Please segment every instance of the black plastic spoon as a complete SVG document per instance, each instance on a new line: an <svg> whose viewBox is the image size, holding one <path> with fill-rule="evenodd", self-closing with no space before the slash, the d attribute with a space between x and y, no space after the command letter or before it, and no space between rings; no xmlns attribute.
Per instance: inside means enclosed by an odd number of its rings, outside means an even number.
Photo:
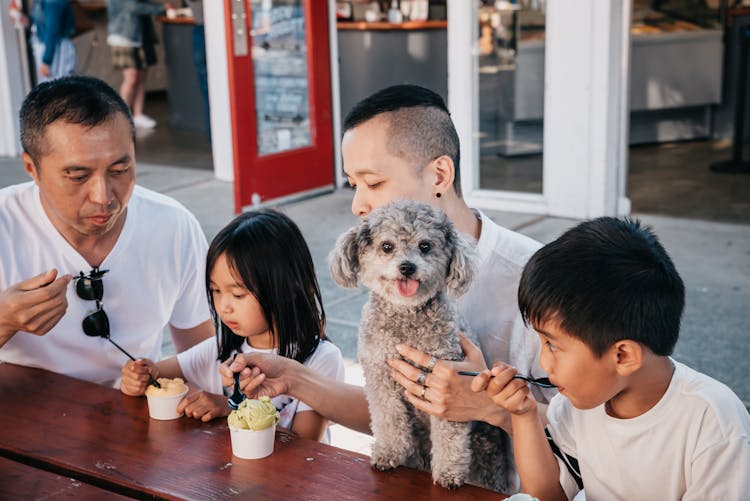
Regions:
<svg viewBox="0 0 750 501"><path fill-rule="evenodd" d="M530 376L526 376L521 374L517 374L512 377L515 379L521 379L528 382L530 384L538 386L544 388L556 388L556 386L550 382L549 378L534 378ZM458 371L459 375L472 376L476 376L480 373L471 371Z"/></svg>
<svg viewBox="0 0 750 501"><path fill-rule="evenodd" d="M231 409L237 410L240 404L244 401L246 397L241 391L239 381L240 374L236 371L234 374L234 391L232 395L228 399L228 404Z"/></svg>

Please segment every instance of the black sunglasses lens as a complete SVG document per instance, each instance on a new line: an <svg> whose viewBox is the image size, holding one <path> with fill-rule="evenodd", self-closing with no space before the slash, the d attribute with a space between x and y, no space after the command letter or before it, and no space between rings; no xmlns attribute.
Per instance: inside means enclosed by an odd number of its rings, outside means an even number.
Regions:
<svg viewBox="0 0 750 501"><path fill-rule="evenodd" d="M92 279L88 277L83 277L78 280L76 284L76 292L80 298L88 300L102 300L103 296L103 283L101 279Z"/></svg>
<svg viewBox="0 0 750 501"><path fill-rule="evenodd" d="M91 337L96 337L109 338L110 333L109 322L108 318L103 309L100 309L85 317L82 324L84 333Z"/></svg>

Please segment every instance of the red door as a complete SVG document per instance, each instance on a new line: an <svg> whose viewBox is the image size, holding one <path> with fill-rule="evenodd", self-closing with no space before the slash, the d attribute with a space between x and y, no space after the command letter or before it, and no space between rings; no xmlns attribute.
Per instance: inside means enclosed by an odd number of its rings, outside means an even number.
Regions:
<svg viewBox="0 0 750 501"><path fill-rule="evenodd" d="M279 198L331 189L334 183L334 172L327 0L225 0L231 116L233 140L235 211L240 212L244 207Z"/></svg>

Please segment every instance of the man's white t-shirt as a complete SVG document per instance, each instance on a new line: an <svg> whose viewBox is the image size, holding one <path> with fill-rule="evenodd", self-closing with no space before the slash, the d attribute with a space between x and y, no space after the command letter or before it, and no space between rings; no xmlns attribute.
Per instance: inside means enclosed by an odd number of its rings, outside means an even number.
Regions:
<svg viewBox="0 0 750 501"><path fill-rule="evenodd" d="M750 500L750 416L739 398L725 385L674 360L675 370L668 389L658 403L642 415L629 419L618 419L607 415L604 405L588 410L575 409L564 395L554 397L548 409L549 425L547 429L565 461L559 456L560 482L570 500L580 490L567 466L577 464L588 501L607 500Z"/></svg>
<svg viewBox="0 0 750 501"><path fill-rule="evenodd" d="M210 393L229 395L234 388L223 388L219 371L218 347L215 339L208 339L177 355L177 359L183 374L192 387L198 388ZM340 349L332 343L326 340L321 340L314 352L304 361L304 365L322 376L344 382L345 377L345 370ZM286 395L279 395L271 399L280 414L279 426L291 429L296 413L315 409L306 403ZM257 349L250 346L246 341L240 348L241 353L277 353L277 349ZM327 429L323 442L329 443L330 435Z"/></svg>
<svg viewBox="0 0 750 501"><path fill-rule="evenodd" d="M103 308L109 318L111 339L137 358L160 359L163 333L168 324L181 329L192 328L210 319L204 283L207 242L198 221L186 208L173 199L136 185L127 207L125 224L113 248L101 264L100 269L109 270L103 277ZM0 290L54 268L61 274L89 273L92 267L61 235L51 223L41 204L38 188L33 182L0 189ZM96 309L95 301L78 298L73 279L67 290L67 311L60 321L44 337L18 331L0 350L0 360L25 366L38 367L105 385L117 387L126 356L106 339L89 337L82 330L82 320Z"/></svg>
<svg viewBox="0 0 750 501"><path fill-rule="evenodd" d="M459 300L460 311L479 341L481 350L489 368L498 360L513 365L521 374L530 374L537 378L546 375L539 365L540 345L539 337L533 330L525 326L518 307L518 288L523 268L532 255L541 247L540 243L526 236L499 226L481 212L477 211L482 223L480 236L476 247L479 258L477 273L468 290ZM556 394L555 390L540 391L536 386L533 390L537 400L546 403Z"/></svg>

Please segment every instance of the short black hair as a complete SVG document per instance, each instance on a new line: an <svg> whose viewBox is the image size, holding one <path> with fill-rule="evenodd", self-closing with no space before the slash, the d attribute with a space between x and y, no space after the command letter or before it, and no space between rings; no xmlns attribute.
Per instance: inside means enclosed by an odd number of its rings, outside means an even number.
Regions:
<svg viewBox="0 0 750 501"><path fill-rule="evenodd" d="M638 219L603 217L581 223L535 253L524 268L519 286L518 297L519 308L525 322L536 327L550 321L559 322L559 326L567 333L582 340L597 356L601 356L618 340L628 339L641 343L657 355L666 356L671 354L678 339L685 294L684 284L671 259L650 228L642 226Z"/></svg>
<svg viewBox="0 0 750 501"><path fill-rule="evenodd" d="M60 119L69 123L92 127L103 123L119 112L126 117L130 125L132 141L135 141L135 129L130 109L116 91L102 80L87 76L69 76L41 83L32 89L24 100L20 112L20 133L22 146L25 152L30 155L38 167L38 162L45 153L44 139L47 126Z"/></svg>
<svg viewBox="0 0 750 501"><path fill-rule="evenodd" d="M219 318L214 306L210 283L211 272L220 256L224 254L228 264L241 280L243 285L256 297L270 330L278 344L278 354L303 362L315 351L320 340L325 339L325 313L310 251L298 227L288 216L272 209L260 209L243 213L235 218L214 237L207 254L206 277L206 289L212 317L216 326L219 360L224 361L245 342L245 338L237 335Z"/></svg>
<svg viewBox="0 0 750 501"><path fill-rule="evenodd" d="M460 145L458 135L443 98L432 90L417 85L402 84L388 87L376 92L355 105L345 117L343 128L344 133L382 114L388 121L388 149L395 155L407 160L416 168L421 168L429 162L443 155L447 155L452 159L455 171L454 188L461 197L460 176Z"/></svg>

